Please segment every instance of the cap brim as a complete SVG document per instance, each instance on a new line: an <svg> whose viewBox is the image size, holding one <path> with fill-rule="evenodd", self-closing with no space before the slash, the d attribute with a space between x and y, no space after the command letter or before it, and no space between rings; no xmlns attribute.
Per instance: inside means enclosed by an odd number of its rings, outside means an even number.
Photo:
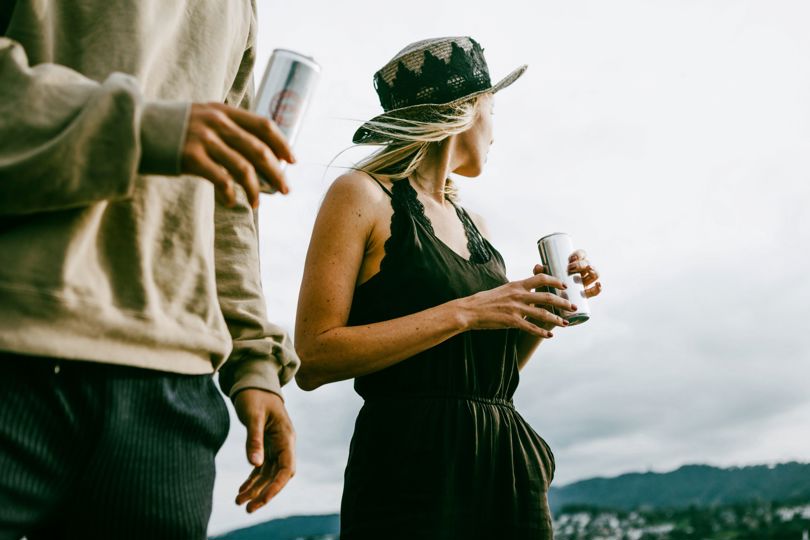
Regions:
<svg viewBox="0 0 810 540"><path fill-rule="evenodd" d="M374 124L380 122L400 119L407 120L426 120L445 109L456 105L480 95L488 93L495 93L511 85L523 75L527 69L528 65L522 65L491 87L478 91L446 103L424 104L415 105L392 110L376 116L362 125L354 134L352 139L354 144L368 144L377 145L386 144L392 141L389 135L381 133L375 129Z"/></svg>

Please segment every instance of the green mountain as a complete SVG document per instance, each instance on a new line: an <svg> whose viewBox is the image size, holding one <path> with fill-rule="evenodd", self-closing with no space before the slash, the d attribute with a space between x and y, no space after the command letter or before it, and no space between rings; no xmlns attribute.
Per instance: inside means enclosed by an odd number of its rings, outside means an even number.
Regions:
<svg viewBox="0 0 810 540"><path fill-rule="evenodd" d="M220 536L213 537L209 540L336 540L339 532L339 517L336 513L328 515L296 516L273 520L250 527L233 531Z"/></svg>
<svg viewBox="0 0 810 540"><path fill-rule="evenodd" d="M613 536L602 534L612 527L617 530L625 526L637 531L653 531L637 537L641 540L684 540L719 537L724 540L779 539L786 538L783 531L802 532L810 526L810 464L792 462L773 466L766 465L728 468L720 468L704 465L688 465L667 473L632 473L610 478L592 478L549 490L549 501L556 518L555 527L561 540L580 540L592 537L589 527L599 529L592 534L605 538ZM274 520L212 538L218 540L338 540L339 515L297 516ZM801 511L771 504L776 501L786 504L803 504ZM791 519L770 519L770 515L783 515L787 511ZM745 533L722 536L731 529ZM661 527L675 528L663 534ZM703 532L710 529L714 531L711 536ZM581 523L583 514L587 516L586 523Z"/></svg>
<svg viewBox="0 0 810 540"><path fill-rule="evenodd" d="M610 478L592 478L556 488L552 487L549 493L549 500L553 511L557 512L569 505L580 505L627 510L638 508L664 508L707 507L745 502L790 501L810 501L810 464L793 462L772 466L765 465L727 468L719 468L706 465L688 465L667 473L632 473Z"/></svg>

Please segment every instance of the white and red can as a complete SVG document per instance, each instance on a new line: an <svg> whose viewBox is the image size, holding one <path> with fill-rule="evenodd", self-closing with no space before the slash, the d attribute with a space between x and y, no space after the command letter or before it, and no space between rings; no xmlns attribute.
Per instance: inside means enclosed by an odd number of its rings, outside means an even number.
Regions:
<svg viewBox="0 0 810 540"><path fill-rule="evenodd" d="M284 134L291 146L294 144L302 125L305 114L319 78L320 66L310 57L285 49L275 49L268 62L255 101L253 109L255 113L272 119ZM276 191L260 176L261 192L270 193Z"/></svg>

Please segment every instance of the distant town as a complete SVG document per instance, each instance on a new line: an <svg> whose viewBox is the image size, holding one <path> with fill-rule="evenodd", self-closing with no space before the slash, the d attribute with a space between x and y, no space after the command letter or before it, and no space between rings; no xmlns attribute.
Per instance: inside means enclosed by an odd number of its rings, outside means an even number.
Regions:
<svg viewBox="0 0 810 540"><path fill-rule="evenodd" d="M810 503L800 505L790 504L752 503L726 506L703 508L692 507L667 511L663 510L613 511L589 507L568 507L554 519L555 540L810 540Z"/></svg>

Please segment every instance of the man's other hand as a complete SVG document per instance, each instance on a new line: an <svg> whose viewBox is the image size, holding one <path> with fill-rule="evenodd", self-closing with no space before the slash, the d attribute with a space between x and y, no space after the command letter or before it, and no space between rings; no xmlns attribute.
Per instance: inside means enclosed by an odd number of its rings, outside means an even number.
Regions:
<svg viewBox="0 0 810 540"><path fill-rule="evenodd" d="M249 388L239 392L235 397L234 404L239 419L247 427L247 437L246 448L248 460L255 468L240 488L235 502L240 505L248 502L247 511L251 513L265 505L284 488L295 473L295 432L281 397L274 393L258 389Z"/></svg>

